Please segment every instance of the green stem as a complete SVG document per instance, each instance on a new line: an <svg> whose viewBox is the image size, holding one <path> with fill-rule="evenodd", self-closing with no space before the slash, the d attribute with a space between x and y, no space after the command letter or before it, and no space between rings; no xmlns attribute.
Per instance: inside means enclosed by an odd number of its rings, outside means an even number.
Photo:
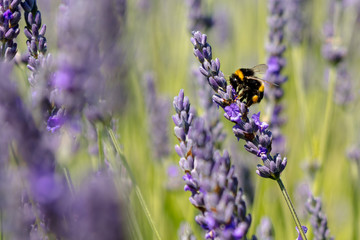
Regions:
<svg viewBox="0 0 360 240"><path fill-rule="evenodd" d="M162 240L157 230L153 220L147 206L140 189L137 184L134 176L130 168L122 151L118 142L112 129L108 129L108 132L116 150L120 156L121 161L126 169L135 188L135 193L139 200L145 214L151 227L153 232L158 240Z"/></svg>
<svg viewBox="0 0 360 240"><path fill-rule="evenodd" d="M287 204L292 215L299 232L303 240L307 240L306 236L302 228L302 226L298 217L295 211L295 208L294 208L289 196L283 183L280 177L277 181L279 185L281 191Z"/></svg>

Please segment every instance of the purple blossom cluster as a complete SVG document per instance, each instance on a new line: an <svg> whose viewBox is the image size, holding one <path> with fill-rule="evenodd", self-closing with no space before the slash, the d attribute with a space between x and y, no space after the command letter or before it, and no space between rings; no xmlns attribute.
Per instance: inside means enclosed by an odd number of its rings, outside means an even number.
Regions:
<svg viewBox="0 0 360 240"><path fill-rule="evenodd" d="M1 42L0 47L0 60L4 60L9 61L14 58L17 51L17 43L14 41L20 32L19 26L19 22L21 18L20 7L20 0L2 0L0 3L0 38Z"/></svg>
<svg viewBox="0 0 360 240"><path fill-rule="evenodd" d="M270 122L271 128L273 132L273 147L275 152L285 153L285 139L281 132L280 128L284 123L285 121L281 115L283 109L283 105L281 103L284 93L282 86L287 80L287 77L282 74L282 70L286 64L286 60L283 55L286 47L283 41L284 38L286 21L285 18L285 9L286 5L284 0L270 0L268 3L269 15L268 19L269 31L269 39L266 48L269 54L268 61L267 59L268 70L265 77L266 80L277 85L267 89L266 96L271 100L272 110Z"/></svg>
<svg viewBox="0 0 360 240"><path fill-rule="evenodd" d="M261 158L264 165L258 165L257 170L257 174L265 178L279 179L281 173L285 168L287 162L286 158L282 159L280 154L271 155L272 143L272 134L268 129L268 124L260 121L260 113L254 114L250 119L247 117L249 109L246 105L237 98L236 92L232 87L225 79L224 75L220 70L220 62L217 58L213 61L211 47L207 42L207 36L199 32L193 32L193 37L190 39L194 46L194 53L201 64L199 70L207 79L209 84L216 93L212 98L215 103L220 107L224 109L224 114L225 118L234 123L233 131L238 140L241 139L246 141L245 148L248 151Z"/></svg>
<svg viewBox="0 0 360 240"><path fill-rule="evenodd" d="M225 150L221 156L220 150L215 150L214 145L214 139L203 118L194 118L192 113L190 113L190 104L188 98L184 96L183 90L181 90L178 96L175 97L173 103L176 113L173 117L175 125L174 131L180 143L174 148L181 158L179 164L185 174L183 178L186 184L184 190L191 192L190 202L202 212L195 217L196 222L206 231L205 237L211 239L241 239L245 237L251 223L251 218L250 214L246 214L246 205L243 199L243 194L242 190L238 188L238 181L234 174L234 166L231 166L229 155Z"/></svg>
<svg viewBox="0 0 360 240"><path fill-rule="evenodd" d="M26 25L24 31L24 33L27 38L27 44L29 56L27 60L29 70L32 72L31 76L29 77L29 81L32 85L36 84L35 76L39 71L41 67L45 64L44 61L46 61L45 55L47 50L47 42L45 37L46 29L46 24L42 25L42 21L41 14L37 6L36 1L25 1L22 5L25 13L24 14Z"/></svg>

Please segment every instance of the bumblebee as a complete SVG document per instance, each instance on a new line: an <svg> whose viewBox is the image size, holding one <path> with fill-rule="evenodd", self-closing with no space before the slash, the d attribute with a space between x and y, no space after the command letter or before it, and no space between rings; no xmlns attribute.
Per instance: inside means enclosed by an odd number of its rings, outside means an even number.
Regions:
<svg viewBox="0 0 360 240"><path fill-rule="evenodd" d="M268 68L266 64L261 64L251 68L241 68L235 71L229 78L230 83L236 92L237 98L242 102L246 103L246 106L249 107L254 103L259 103L262 99L264 95L264 81L272 85L277 85L257 77L256 74L264 74Z"/></svg>

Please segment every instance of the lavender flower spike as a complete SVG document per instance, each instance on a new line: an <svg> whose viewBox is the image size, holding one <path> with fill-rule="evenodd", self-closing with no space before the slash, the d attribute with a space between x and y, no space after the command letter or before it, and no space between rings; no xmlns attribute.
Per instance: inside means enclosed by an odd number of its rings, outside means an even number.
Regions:
<svg viewBox="0 0 360 240"><path fill-rule="evenodd" d="M20 31L19 28L19 23L21 16L19 4L20 4L20 0L8 0L6 1L1 1L0 6L0 38L1 42L0 47L0 59L3 60L9 61L13 59L17 51L17 43L14 42Z"/></svg>
<svg viewBox="0 0 360 240"><path fill-rule="evenodd" d="M248 112L248 108L245 103L240 101L236 92L231 85L228 85L224 77L224 75L220 70L220 60L218 59L213 60L211 47L207 40L207 36L198 31L199 32L194 32L191 41L194 46L194 53L201 64L199 68L200 72L207 78L208 82L215 92L212 98L215 103L225 111L224 115L227 119L235 124L233 131L238 140L242 139L246 141L245 148L248 151L261 158L264 164L263 166L259 165L257 172L261 177L274 179L277 180L280 176L281 173L285 168L287 162L286 158L282 159L280 155L275 153L274 157L270 155L272 147L272 133L267 129L268 124L260 121L260 113L254 114L250 120L247 116Z"/></svg>
<svg viewBox="0 0 360 240"><path fill-rule="evenodd" d="M241 189L238 189L238 181L234 173L234 166L231 166L230 157L226 151L221 155L219 151L215 150L214 145L216 139L203 119L199 117L192 120L192 115L189 115L189 109L190 105L182 90L181 90L178 96L174 98L174 106L176 113L173 117L174 123L176 124L175 133L181 143L175 147L177 152L181 158L180 165L185 172L184 179L186 183L185 190L191 192L190 202L202 212L194 218L200 226L207 231L205 237L211 239L241 239L246 236L251 223L251 216L246 214L246 206L243 200L243 194Z"/></svg>

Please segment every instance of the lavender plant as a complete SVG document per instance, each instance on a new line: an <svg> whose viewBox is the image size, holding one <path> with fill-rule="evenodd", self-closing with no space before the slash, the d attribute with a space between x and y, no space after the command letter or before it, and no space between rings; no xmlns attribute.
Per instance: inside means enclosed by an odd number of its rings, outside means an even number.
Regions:
<svg viewBox="0 0 360 240"><path fill-rule="evenodd" d="M39 70L39 68L45 64L46 59L45 55L47 50L47 42L45 37L46 29L46 25L42 25L41 13L39 12L36 1L26 1L21 4L24 10L26 25L24 31L24 33L28 40L26 41L29 53L28 64L27 66L31 72L29 79L30 84L34 85L36 84L35 77Z"/></svg>
<svg viewBox="0 0 360 240"><path fill-rule="evenodd" d="M0 3L0 38L1 42L0 49L0 59L3 60L9 61L14 58L14 57L17 52L17 44L15 40L19 33L20 32L19 27L19 23L21 16L19 4L20 4L20 0L2 0Z"/></svg>
<svg viewBox="0 0 360 240"><path fill-rule="evenodd" d="M251 120L247 117L249 109L247 105L239 100L236 90L232 88L232 86L227 84L223 74L220 70L220 63L219 59L212 60L212 50L207 41L207 36L198 31L193 33L191 41L194 46L194 54L202 65L199 68L200 72L206 77L210 85L216 93L213 96L213 100L219 107L223 108L225 118L234 123L233 131L238 140L241 139L246 141L245 149L258 157L262 160L264 165L258 165L256 173L263 178L269 178L277 181L295 221L297 227L302 230L300 222L296 215L295 211L280 177L281 172L285 169L287 162L286 158L282 159L280 154L271 155L272 143L272 133L268 130L269 124L260 121L260 112L252 115ZM306 239L305 233L300 230L302 238Z"/></svg>
<svg viewBox="0 0 360 240"><path fill-rule="evenodd" d="M285 0L272 0L268 2L269 15L268 19L269 29L269 39L266 48L269 54L267 62L268 68L265 79L277 85L267 90L266 95L270 100L270 126L273 132L272 137L273 144L272 146L274 151L277 152L284 153L286 141L280 130L285 121L281 115L283 108L283 104L281 103L284 93L282 86L287 80L287 77L282 74L282 70L286 64L286 60L283 55L286 48L283 41L284 37L285 24L286 22L284 15L285 11Z"/></svg>
<svg viewBox="0 0 360 240"><path fill-rule="evenodd" d="M186 184L184 190L191 192L190 202L202 212L195 217L196 222L206 231L206 238L214 239L218 238L223 239L241 239L245 237L251 222L251 214L246 215L246 206L243 197L242 189L238 189L238 183L237 179L234 175L234 168L231 164L229 155L225 150L222 156L219 151L214 149L214 137L202 118L194 118L190 111L190 104L188 98L184 96L183 90L181 90L178 96L175 97L173 103L176 113L173 117L175 134L180 141L180 145L176 145L175 150L181 158L179 163L185 174L183 178Z"/></svg>

